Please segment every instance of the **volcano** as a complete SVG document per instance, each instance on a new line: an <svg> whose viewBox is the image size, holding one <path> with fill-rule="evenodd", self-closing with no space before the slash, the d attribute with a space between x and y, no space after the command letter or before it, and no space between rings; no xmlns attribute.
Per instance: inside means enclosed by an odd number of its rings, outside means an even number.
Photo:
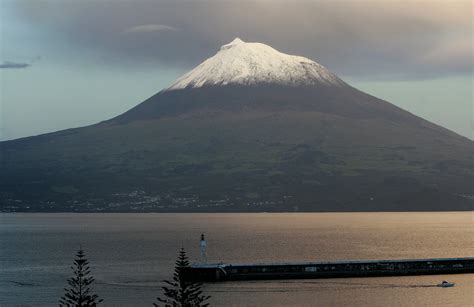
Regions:
<svg viewBox="0 0 474 307"><path fill-rule="evenodd" d="M165 89L123 114L98 124L0 143L1 156L0 175L0 207L2 211L194 211L216 212L305 211L407 211L472 210L474 202L474 153L472 141L414 115L387 102L355 89L320 64L304 57L284 54L264 44L245 42L237 38Z"/></svg>

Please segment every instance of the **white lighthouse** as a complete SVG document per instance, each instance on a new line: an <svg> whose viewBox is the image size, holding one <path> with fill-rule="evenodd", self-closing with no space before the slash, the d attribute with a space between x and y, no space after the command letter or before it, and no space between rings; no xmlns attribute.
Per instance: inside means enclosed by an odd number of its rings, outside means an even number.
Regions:
<svg viewBox="0 0 474 307"><path fill-rule="evenodd" d="M204 234L201 234L200 245L200 253L201 263L206 263L207 261L207 253L206 255L207 242L206 242Z"/></svg>

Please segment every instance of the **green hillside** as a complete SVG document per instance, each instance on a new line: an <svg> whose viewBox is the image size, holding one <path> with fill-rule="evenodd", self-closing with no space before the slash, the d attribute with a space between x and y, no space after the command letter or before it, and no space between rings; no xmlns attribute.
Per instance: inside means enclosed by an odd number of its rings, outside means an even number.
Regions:
<svg viewBox="0 0 474 307"><path fill-rule="evenodd" d="M4 211L345 211L472 210L473 203L474 161L473 142L398 109L403 116L389 116L396 111L390 110L368 116L353 116L339 108L338 112L322 109L297 97L286 104L272 104L268 94L257 95L251 107L245 101L237 107L234 102L229 109L218 103L204 104L199 101L213 101L215 95L191 92L183 108L160 93L134 110L115 119L92 126L0 143L1 156L0 209ZM371 97L371 104L389 104ZM343 104L351 101L331 98ZM238 95L233 93L230 99L238 100ZM170 113L170 104L178 109ZM141 117L140 108L147 109Z"/></svg>

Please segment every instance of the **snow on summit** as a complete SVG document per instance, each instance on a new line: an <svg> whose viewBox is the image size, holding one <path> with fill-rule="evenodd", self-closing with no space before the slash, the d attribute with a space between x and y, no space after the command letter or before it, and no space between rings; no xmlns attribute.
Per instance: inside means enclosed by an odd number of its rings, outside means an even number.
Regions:
<svg viewBox="0 0 474 307"><path fill-rule="evenodd" d="M292 86L321 84L339 86L345 84L342 80L321 65L305 57L289 55L282 53L267 45L260 43L251 43L245 42L238 38L236 38L228 44L221 46L220 50L213 56L209 58L174 82L167 90L190 88L196 88L204 86L221 85L244 85L267 84L276 84Z"/></svg>

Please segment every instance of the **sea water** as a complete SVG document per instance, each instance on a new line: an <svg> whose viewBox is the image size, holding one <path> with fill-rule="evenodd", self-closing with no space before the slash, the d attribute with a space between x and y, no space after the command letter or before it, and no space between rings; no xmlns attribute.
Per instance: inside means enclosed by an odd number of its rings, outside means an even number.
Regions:
<svg viewBox="0 0 474 307"><path fill-rule="evenodd" d="M103 306L150 306L160 294L161 280L172 278L173 264L180 248L185 248L192 262L199 262L199 241L202 232L206 235L208 262L243 263L309 261L329 261L353 259L394 259L448 257L474 257L474 216L472 212L448 212L444 213L262 213L240 214L80 214L59 213L31 214L0 214L0 306L56 306L71 273L70 267L77 251L81 246L85 251L96 281L93 289L104 301ZM474 306L474 274L460 275L302 280L288 280L210 283L204 285L204 293L212 296L211 305L218 306ZM457 283L454 288L440 288L435 285L444 280Z"/></svg>

